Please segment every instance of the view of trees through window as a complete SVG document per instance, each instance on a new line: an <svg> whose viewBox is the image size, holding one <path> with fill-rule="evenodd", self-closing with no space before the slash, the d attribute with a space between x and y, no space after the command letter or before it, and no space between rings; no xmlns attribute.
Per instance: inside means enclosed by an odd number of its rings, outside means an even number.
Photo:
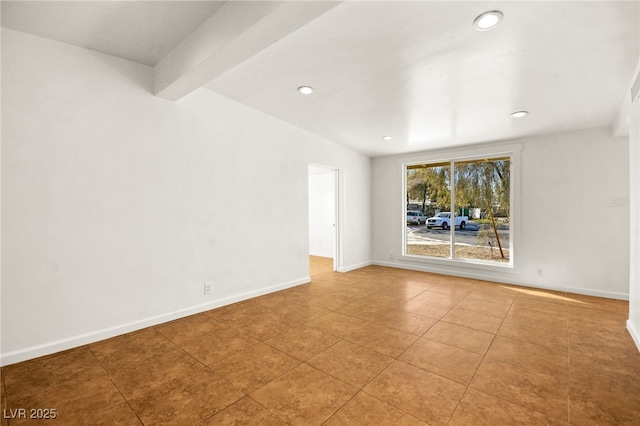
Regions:
<svg viewBox="0 0 640 426"><path fill-rule="evenodd" d="M405 254L410 255L444 258L467 259L484 262L510 263L510 212L511 161L509 157L494 158L454 161L443 163L419 164L406 166L406 201L407 221Z"/></svg>

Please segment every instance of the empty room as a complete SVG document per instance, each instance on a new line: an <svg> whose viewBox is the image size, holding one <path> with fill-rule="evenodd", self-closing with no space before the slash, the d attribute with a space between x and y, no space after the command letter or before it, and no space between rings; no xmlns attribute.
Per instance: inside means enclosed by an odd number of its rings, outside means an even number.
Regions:
<svg viewBox="0 0 640 426"><path fill-rule="evenodd" d="M640 425L640 1L55 1L1 0L1 142L0 425L267 425Z"/></svg>

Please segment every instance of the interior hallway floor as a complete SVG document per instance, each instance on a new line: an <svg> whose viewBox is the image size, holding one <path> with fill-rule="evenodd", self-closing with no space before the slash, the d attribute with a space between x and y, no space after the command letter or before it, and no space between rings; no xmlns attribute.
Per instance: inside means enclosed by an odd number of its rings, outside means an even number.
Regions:
<svg viewBox="0 0 640 426"><path fill-rule="evenodd" d="M346 273L324 272L314 274L311 283L85 346L2 368L2 426L26 424L69 425L215 425L219 424L302 425L529 425L575 425L640 424L640 355L625 328L628 309L627 302L374 266ZM14 408L56 409L57 419L37 421L7 417Z"/></svg>

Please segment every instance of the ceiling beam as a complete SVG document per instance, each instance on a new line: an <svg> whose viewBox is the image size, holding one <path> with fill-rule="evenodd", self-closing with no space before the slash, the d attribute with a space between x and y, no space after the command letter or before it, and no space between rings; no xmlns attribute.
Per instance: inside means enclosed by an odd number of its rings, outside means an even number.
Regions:
<svg viewBox="0 0 640 426"><path fill-rule="evenodd" d="M175 101L195 90L305 25L341 3L342 1L297 1L236 2L228 1L193 33L154 67L154 85L155 95L170 100Z"/></svg>

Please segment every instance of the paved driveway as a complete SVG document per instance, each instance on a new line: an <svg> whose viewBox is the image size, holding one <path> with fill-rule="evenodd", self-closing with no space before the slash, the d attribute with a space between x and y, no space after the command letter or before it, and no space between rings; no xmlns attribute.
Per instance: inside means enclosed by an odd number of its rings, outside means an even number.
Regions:
<svg viewBox="0 0 640 426"><path fill-rule="evenodd" d="M439 228L427 229L425 225L407 225L407 244L436 244L449 243L451 230L443 230ZM488 246L488 241L478 241L478 234L479 226L474 223L468 223L465 230L455 229L455 239L456 243L466 244L471 245ZM498 230L502 247L508 247L509 243L509 228Z"/></svg>

